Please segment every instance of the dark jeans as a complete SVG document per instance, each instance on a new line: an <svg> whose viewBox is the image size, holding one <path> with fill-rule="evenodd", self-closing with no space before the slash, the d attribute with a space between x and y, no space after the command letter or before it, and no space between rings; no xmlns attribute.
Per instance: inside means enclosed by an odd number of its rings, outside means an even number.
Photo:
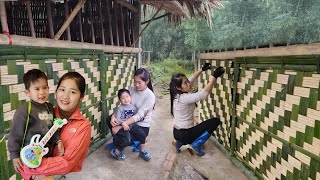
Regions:
<svg viewBox="0 0 320 180"><path fill-rule="evenodd" d="M114 137L113 141L116 148L121 151L127 146L129 146L132 142L133 140L137 141L136 140L140 141L141 144L145 144L146 138L148 136L149 132L149 127L143 127L136 125L131 125L129 133L130 139L128 143L127 140L128 135L127 135L123 132L119 134L120 131L125 131L122 129L120 129L118 133L112 136L114 136ZM110 122L111 121L111 117L110 115L107 119L107 124L110 130L112 129L112 126ZM126 131L124 132L129 132L127 131ZM112 131L111 132L112 134ZM120 135L117 135L118 134Z"/></svg>
<svg viewBox="0 0 320 180"><path fill-rule="evenodd" d="M123 151L124 148L131 144L131 140L129 131L125 131L122 127L117 133L113 135L113 140L115 147L116 148L120 151Z"/></svg>
<svg viewBox="0 0 320 180"><path fill-rule="evenodd" d="M179 130L175 128L173 130L173 134L175 139L185 144L190 144L201 135L206 131L210 134L212 134L214 130L216 130L220 123L221 122L219 118L213 118L204 121L197 125L188 129L179 129Z"/></svg>

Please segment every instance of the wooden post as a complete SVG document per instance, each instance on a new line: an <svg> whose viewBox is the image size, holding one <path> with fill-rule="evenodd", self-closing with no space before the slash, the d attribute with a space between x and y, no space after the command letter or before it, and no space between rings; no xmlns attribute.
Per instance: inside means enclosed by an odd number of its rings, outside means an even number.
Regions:
<svg viewBox="0 0 320 180"><path fill-rule="evenodd" d="M28 17L29 23L29 27L31 32L31 36L34 37L36 37L35 29L34 27L34 23L32 15L31 6L30 0L29 0L25 2L27 10Z"/></svg>
<svg viewBox="0 0 320 180"><path fill-rule="evenodd" d="M106 0L107 14L108 18L109 34L110 41L110 45L114 45L113 38L112 22L111 14L110 11L111 11L110 6L110 1L108 0Z"/></svg>
<svg viewBox="0 0 320 180"><path fill-rule="evenodd" d="M68 19L69 15L69 13L68 0L64 0L64 5L65 15L66 21ZM67 38L70 42L71 40L70 26L69 25L71 22L68 24L66 31L67 29Z"/></svg>
<svg viewBox="0 0 320 180"><path fill-rule="evenodd" d="M82 21L82 13L83 12L79 11L77 16L78 16L79 27L80 35L81 42L84 42L83 34Z"/></svg>
<svg viewBox="0 0 320 180"><path fill-rule="evenodd" d="M101 32L102 44L105 44L105 37L104 34L105 36L104 31L104 19L102 15L102 9L101 8L102 2L99 3L101 3L98 8L99 13L99 17L101 26Z"/></svg>
<svg viewBox="0 0 320 180"><path fill-rule="evenodd" d="M87 0L79 0L78 4L76 6L68 18L64 23L60 29L57 33L54 38L54 40L58 40L66 29L77 14L82 7L83 5L86 1Z"/></svg>
<svg viewBox="0 0 320 180"><path fill-rule="evenodd" d="M134 41L131 45L131 47L133 47L135 43L139 40L140 37L144 32L153 20L155 17L157 15L164 5L163 3L160 7L152 17L151 19L140 33L137 38L136 37Z"/></svg>
<svg viewBox="0 0 320 180"><path fill-rule="evenodd" d="M4 1L0 1L0 6L1 22L2 30L3 32L7 32L9 33L8 25L7 23L7 19L6 12L5 3Z"/></svg>
<svg viewBox="0 0 320 180"><path fill-rule="evenodd" d="M50 0L46 0L46 8L48 23L49 28L49 32L50 38L54 38L54 34L53 23L52 19L51 6L51 2Z"/></svg>
<svg viewBox="0 0 320 180"><path fill-rule="evenodd" d="M92 3L90 0L89 5L89 16L91 24L91 31L92 39L92 43L95 44L95 36L94 29L93 20L92 7Z"/></svg>

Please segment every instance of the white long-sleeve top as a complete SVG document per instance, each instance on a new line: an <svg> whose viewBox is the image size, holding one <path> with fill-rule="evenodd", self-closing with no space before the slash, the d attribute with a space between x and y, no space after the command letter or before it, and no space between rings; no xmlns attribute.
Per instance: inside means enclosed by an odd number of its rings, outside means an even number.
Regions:
<svg viewBox="0 0 320 180"><path fill-rule="evenodd" d="M177 94L173 102L173 108L174 122L175 126L179 128L180 129L186 129L190 128L194 126L193 124L194 110L196 106L196 102L203 100L207 98L209 94L207 91L203 90L195 93L189 93ZM192 85L195 80L193 77L189 78L190 84L191 82Z"/></svg>
<svg viewBox="0 0 320 180"><path fill-rule="evenodd" d="M137 113L134 115L132 117L136 123L138 125L144 127L150 127L151 122L152 120L151 115L152 117L152 113L155 103L155 96L153 92L148 88L142 91L137 91L135 87L130 87L129 89L132 99L132 103L137 109Z"/></svg>

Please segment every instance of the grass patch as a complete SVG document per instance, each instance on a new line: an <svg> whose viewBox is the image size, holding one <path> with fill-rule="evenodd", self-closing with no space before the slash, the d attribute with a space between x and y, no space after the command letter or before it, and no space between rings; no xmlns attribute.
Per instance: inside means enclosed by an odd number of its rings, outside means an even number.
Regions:
<svg viewBox="0 0 320 180"><path fill-rule="evenodd" d="M169 83L172 75L179 73L182 73L189 77L193 74L194 70L193 64L192 62L187 60L169 59L164 59L166 60L153 62L149 65L148 69L150 70L154 82L165 83Z"/></svg>

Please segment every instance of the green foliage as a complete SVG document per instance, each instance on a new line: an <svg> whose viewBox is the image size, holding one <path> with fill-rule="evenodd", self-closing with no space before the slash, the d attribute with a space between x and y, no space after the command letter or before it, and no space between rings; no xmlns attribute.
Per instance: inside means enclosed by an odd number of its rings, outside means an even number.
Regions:
<svg viewBox="0 0 320 180"><path fill-rule="evenodd" d="M186 75L188 77L192 74L194 70L193 65L190 61L185 60L171 59L164 59L166 60L156 62L151 64L148 68L150 71L152 75L153 80L156 82L165 83L169 83L172 75L176 74L177 73L182 73Z"/></svg>
<svg viewBox="0 0 320 180"><path fill-rule="evenodd" d="M196 18L183 21L179 26L175 27L168 24L165 19L154 21L144 35L142 41L142 49L153 51L152 60L162 60L167 58L186 59L191 59L191 55L200 51L209 50L253 48L261 46L295 44L320 43L320 0L230 0L228 1L222 1L222 6L214 11L213 18L213 29L211 32L205 20L200 18Z"/></svg>

